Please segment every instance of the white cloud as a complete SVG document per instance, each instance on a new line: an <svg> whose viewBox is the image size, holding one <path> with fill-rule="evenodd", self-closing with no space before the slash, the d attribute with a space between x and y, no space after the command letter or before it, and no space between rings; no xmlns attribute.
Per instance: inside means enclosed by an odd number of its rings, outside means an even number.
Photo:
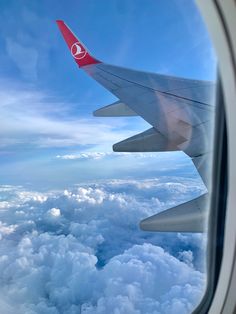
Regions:
<svg viewBox="0 0 236 314"><path fill-rule="evenodd" d="M161 201L165 184L158 179L138 181L133 180L127 181L117 180L83 184L68 190L43 193L25 191L22 187L2 186L0 190L1 196L8 201L4 204L7 210L0 211L0 226L1 236L0 247L2 254L0 261L0 275L1 285L0 289L1 309L7 313L66 313L151 313L173 313L177 309L182 313L190 313L202 295L205 284L205 274L198 269L197 261L199 250L204 251L202 235L160 234L146 233L139 230L138 225L139 220L168 206L168 202ZM182 184L168 190L170 198L169 203L178 203L181 192L187 198L194 187L194 182L186 179Z"/></svg>
<svg viewBox="0 0 236 314"><path fill-rule="evenodd" d="M57 155L56 158L66 160L76 160L83 159L88 160L92 159L96 160L101 159L108 157L112 157L117 158L115 157L131 156L135 158L153 158L157 157L157 153L131 153L121 152L123 153L115 152L87 152L85 153L70 154L64 155Z"/></svg>
<svg viewBox="0 0 236 314"><path fill-rule="evenodd" d="M196 304L197 300L195 297L201 297L202 293L202 286L204 282L204 276L199 272L194 270L166 252L161 248L147 243L142 245L135 245L122 254L115 257L105 266L101 274L104 282L102 288L104 292L97 302L95 307L84 312L87 313L98 313L115 312L116 307L119 313L154 313L159 311L162 313L173 313L172 303L177 299L179 304L178 308L183 310L179 313L189 313ZM168 310L167 302L171 303Z"/></svg>
<svg viewBox="0 0 236 314"><path fill-rule="evenodd" d="M113 153L106 152L108 153L102 152L91 152L89 153L82 153L66 155L57 155L56 158L61 159L68 160L85 159L95 159L93 160L101 159L107 156L109 156Z"/></svg>
<svg viewBox="0 0 236 314"><path fill-rule="evenodd" d="M59 208L51 208L48 212L48 214L54 217L60 217L61 213Z"/></svg>
<svg viewBox="0 0 236 314"><path fill-rule="evenodd" d="M8 235L14 232L17 226L15 225L7 225L7 224L0 221L0 239L2 239L3 235L6 236L4 235Z"/></svg>
<svg viewBox="0 0 236 314"><path fill-rule="evenodd" d="M108 124L99 121L95 118L83 118L68 114L71 108L70 104L62 103L46 93L40 92L31 88L28 89L22 86L15 86L11 83L2 82L0 89L0 94L1 98L0 105L0 112L2 119L0 133L2 139L0 146L5 147L16 144L25 144L43 148L48 147L59 147L79 145L108 145L109 148L113 143L131 135L136 131L117 131L123 124L123 119L116 120L116 123ZM65 113L62 117L60 110Z"/></svg>
<svg viewBox="0 0 236 314"><path fill-rule="evenodd" d="M179 252L178 259L184 262L190 266L192 267L194 265L192 264L193 258L193 254L191 250L187 250L189 251L183 251Z"/></svg>

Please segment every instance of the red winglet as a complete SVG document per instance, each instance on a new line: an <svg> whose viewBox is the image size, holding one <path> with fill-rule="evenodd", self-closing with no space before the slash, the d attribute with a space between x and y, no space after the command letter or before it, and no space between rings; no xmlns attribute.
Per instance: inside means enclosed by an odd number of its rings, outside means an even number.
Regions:
<svg viewBox="0 0 236 314"><path fill-rule="evenodd" d="M94 64L101 63L100 61L92 57L88 51L82 43L77 39L73 33L69 28L63 21L59 20L56 20L57 24L67 44L76 63L81 67L88 65Z"/></svg>

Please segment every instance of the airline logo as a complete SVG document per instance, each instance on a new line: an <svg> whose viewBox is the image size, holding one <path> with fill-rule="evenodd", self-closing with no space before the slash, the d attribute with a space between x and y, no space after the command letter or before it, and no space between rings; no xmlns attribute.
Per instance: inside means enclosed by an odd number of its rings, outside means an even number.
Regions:
<svg viewBox="0 0 236 314"><path fill-rule="evenodd" d="M74 58L80 60L78 59L82 59L86 56L87 52L81 45L79 42L75 42L71 47L71 53Z"/></svg>

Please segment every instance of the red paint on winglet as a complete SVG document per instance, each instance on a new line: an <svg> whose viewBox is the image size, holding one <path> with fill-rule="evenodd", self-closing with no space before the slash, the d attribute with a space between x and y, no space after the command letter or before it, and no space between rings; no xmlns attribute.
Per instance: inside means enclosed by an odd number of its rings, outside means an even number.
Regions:
<svg viewBox="0 0 236 314"><path fill-rule="evenodd" d="M86 48L76 37L66 24L61 20L56 20L57 24L66 42L75 61L79 66L80 67L93 64L101 63L100 61L91 56L87 49Z"/></svg>

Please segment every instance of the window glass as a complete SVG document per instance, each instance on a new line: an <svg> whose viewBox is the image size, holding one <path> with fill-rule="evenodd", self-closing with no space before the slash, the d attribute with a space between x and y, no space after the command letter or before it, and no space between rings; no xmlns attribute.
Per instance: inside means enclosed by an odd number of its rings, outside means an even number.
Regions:
<svg viewBox="0 0 236 314"><path fill-rule="evenodd" d="M0 81L0 114L1 118L0 171L0 309L6 313L191 313L204 295L206 283L206 232L207 214L199 215L200 219L191 218L198 209L206 214L210 189L211 156L213 141L214 102L216 71L216 58L206 27L194 2L189 0L171 1L112 0L59 2L54 1L20 1L0 2ZM94 56L107 64L99 64L95 74L93 63L84 70L77 67L56 23L58 19L64 20ZM96 117L91 114L104 106L119 101L119 96L126 111L131 110L136 116ZM158 221L154 227L145 222L141 227L150 231L140 230L140 221L181 204L185 204L167 218ZM150 130L136 139L114 147L118 152L112 152L112 145L147 130ZM175 227L182 211L186 219ZM204 215L202 227L197 226Z"/></svg>

